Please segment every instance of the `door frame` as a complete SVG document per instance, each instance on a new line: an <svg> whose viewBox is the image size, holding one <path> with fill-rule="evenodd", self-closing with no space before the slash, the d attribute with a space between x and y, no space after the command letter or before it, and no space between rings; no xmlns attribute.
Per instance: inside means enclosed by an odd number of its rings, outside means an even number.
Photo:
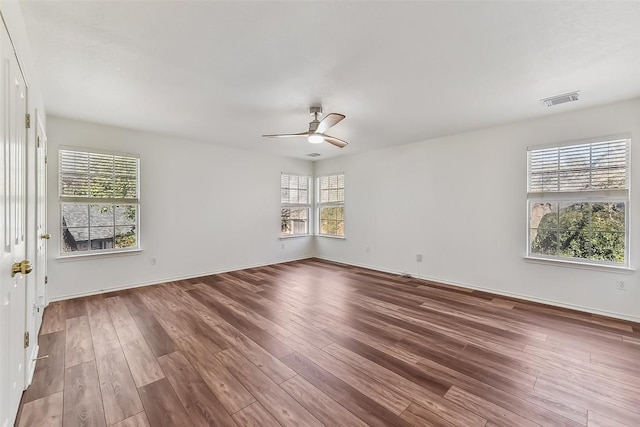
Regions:
<svg viewBox="0 0 640 427"><path fill-rule="evenodd" d="M34 193L34 206L36 213L36 220L41 221L44 232L48 234L48 140L44 124L40 112L36 108L35 112L36 120L35 134L36 148L42 151L36 151L36 169L35 173L36 185L36 190ZM48 294L46 285L48 280L48 239L44 239L44 259L42 264L37 265L45 275L43 281L36 289L36 295L38 307L40 307L38 329L39 330L42 321L43 311L45 307L49 304ZM36 229L35 241L38 241L42 238Z"/></svg>
<svg viewBox="0 0 640 427"><path fill-rule="evenodd" d="M47 139L42 118L37 109L34 113L35 117L31 127L33 134L32 140L28 142L28 163L29 167L27 171L29 182L27 190L27 207L28 211L27 234L27 258L32 261L34 271L27 278L27 289L25 326L31 337L31 344L25 353L25 389L31 384L35 370L35 363L39 351L38 336L42 320L44 309L48 303L46 292L47 259L47 240L42 240L41 235L47 231ZM40 249L45 253L40 257Z"/></svg>

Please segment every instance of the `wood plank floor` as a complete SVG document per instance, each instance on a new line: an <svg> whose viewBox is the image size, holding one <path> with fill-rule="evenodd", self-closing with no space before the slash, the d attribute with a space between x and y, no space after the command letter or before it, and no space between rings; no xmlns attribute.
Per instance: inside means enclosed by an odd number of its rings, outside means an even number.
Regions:
<svg viewBox="0 0 640 427"><path fill-rule="evenodd" d="M40 354L49 356L37 363L33 384L24 394L17 426L369 426L505 426L640 426L640 325L349 266L310 259L54 303L45 310L40 339Z"/></svg>

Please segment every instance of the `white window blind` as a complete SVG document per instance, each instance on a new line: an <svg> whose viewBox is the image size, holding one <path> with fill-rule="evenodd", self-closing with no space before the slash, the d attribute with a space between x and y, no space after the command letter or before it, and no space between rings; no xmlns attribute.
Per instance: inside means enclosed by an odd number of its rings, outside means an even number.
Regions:
<svg viewBox="0 0 640 427"><path fill-rule="evenodd" d="M572 191L594 191L610 189L628 189L629 139L615 139L615 140L529 150L528 154L529 180L529 193L536 193Z"/></svg>
<svg viewBox="0 0 640 427"><path fill-rule="evenodd" d="M281 203L288 204L309 204L309 184L310 178L307 176L303 176L287 174L281 174Z"/></svg>
<svg viewBox="0 0 640 427"><path fill-rule="evenodd" d="M337 175L332 175L320 177L319 181L320 194L319 203L344 203L344 174L339 174Z"/></svg>
<svg viewBox="0 0 640 427"><path fill-rule="evenodd" d="M130 157L78 151L60 150L60 196L64 198L89 198L118 199L138 202L138 177L139 159L135 157Z"/></svg>

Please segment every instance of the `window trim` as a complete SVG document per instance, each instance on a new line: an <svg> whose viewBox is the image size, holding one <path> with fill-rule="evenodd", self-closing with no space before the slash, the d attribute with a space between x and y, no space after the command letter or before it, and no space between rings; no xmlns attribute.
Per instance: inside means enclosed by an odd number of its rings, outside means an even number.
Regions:
<svg viewBox="0 0 640 427"><path fill-rule="evenodd" d="M280 192L282 192L282 176L294 176L307 178L308 182L308 196L306 204L300 203L282 203L282 195L280 198L281 202L280 203L281 211L285 208L307 208L307 233L282 234L282 228L279 237L281 239L286 239L309 236L312 235L313 220L312 199L314 193L313 190L313 184L312 175L308 175L296 173L281 172L280 179L281 177L280 186ZM281 225L282 223L282 214L281 216Z"/></svg>
<svg viewBox="0 0 640 427"><path fill-rule="evenodd" d="M95 257L106 256L121 254L130 254L142 251L141 228L141 190L140 186L141 176L141 166L142 160L139 154L112 151L85 147L62 145L58 147L57 177L58 181L58 214L57 229L60 234L58 249L58 256L55 258L59 260L82 259L95 259ZM62 250L63 243L62 228L62 207L64 203L69 204L109 204L114 206L121 205L134 205L137 207L136 224L136 247L102 249L91 249L91 243L86 251L64 252ZM137 175L136 180L137 198L95 197L87 197L63 196L62 192L60 163L61 157L63 151L72 151L93 154L133 158L137 159ZM88 224L87 228L92 228ZM114 225L114 230L117 225Z"/></svg>
<svg viewBox="0 0 640 427"><path fill-rule="evenodd" d="M528 256L524 255L523 259L527 262L535 264L543 264L576 269L602 271L616 273L630 274L637 270L629 266L624 266L619 264L603 264L591 262L585 262L577 258L545 258L541 256L534 255Z"/></svg>
<svg viewBox="0 0 640 427"><path fill-rule="evenodd" d="M321 216L320 212L323 207L342 207L345 212L346 188L346 177L344 172L336 172L330 173L315 176L316 183L315 200L315 216L317 219L315 226L315 235L321 237L325 237L337 239L346 239L346 215L344 215L343 224L344 231L343 235L337 235L321 233ZM321 188L320 183L320 179L324 177L338 176L342 175L344 184L343 189L343 202L328 202L322 203L320 195Z"/></svg>
<svg viewBox="0 0 640 427"><path fill-rule="evenodd" d="M79 261L85 259L91 259L110 258L115 256L138 255L142 254L144 250L140 248L135 249L120 249L116 251L107 251L101 252L95 251L91 253L80 253L69 256L70 255L59 255L54 258L57 262L75 261Z"/></svg>
<svg viewBox="0 0 640 427"><path fill-rule="evenodd" d="M620 134L612 134L595 137L584 138L553 143L538 144L529 146L527 146L527 152L534 150L537 150L551 148L561 148L574 145L590 144L619 140L631 140L631 133L622 133Z"/></svg>
<svg viewBox="0 0 640 427"><path fill-rule="evenodd" d="M630 261L631 257L631 238L630 225L631 211L630 207L631 201L631 156L632 140L630 134L616 134L604 136L531 146L527 146L527 168L526 214L525 235L526 247L524 259L531 262L552 263L562 266L591 269L602 269L624 271L634 271L631 267ZM620 262L571 257L564 257L560 255L550 255L531 253L531 204L542 202L567 203L578 203L582 202L591 203L624 203L625 207L624 254L624 262ZM593 190L532 192L529 191L530 179L529 152L536 150L567 147L577 145L594 144L620 140L626 140L626 189L597 189Z"/></svg>

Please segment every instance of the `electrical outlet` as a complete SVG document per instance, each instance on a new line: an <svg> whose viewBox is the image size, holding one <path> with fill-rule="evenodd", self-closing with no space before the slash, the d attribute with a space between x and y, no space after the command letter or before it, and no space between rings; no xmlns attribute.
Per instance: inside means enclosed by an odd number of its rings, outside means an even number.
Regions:
<svg viewBox="0 0 640 427"><path fill-rule="evenodd" d="M150 260L150 264L152 265L156 265L157 263L157 259L155 258L151 258Z"/></svg>
<svg viewBox="0 0 640 427"><path fill-rule="evenodd" d="M617 290L624 291L625 291L628 289L627 284L624 280L617 280L616 285Z"/></svg>
<svg viewBox="0 0 640 427"><path fill-rule="evenodd" d="M368 252L366 253L370 252L370 248L367 244L365 247L365 252Z"/></svg>
<svg viewBox="0 0 640 427"><path fill-rule="evenodd" d="M285 244L283 243L281 243L281 249L285 249Z"/></svg>
<svg viewBox="0 0 640 427"><path fill-rule="evenodd" d="M422 262L422 254L416 254L416 261L418 262Z"/></svg>

